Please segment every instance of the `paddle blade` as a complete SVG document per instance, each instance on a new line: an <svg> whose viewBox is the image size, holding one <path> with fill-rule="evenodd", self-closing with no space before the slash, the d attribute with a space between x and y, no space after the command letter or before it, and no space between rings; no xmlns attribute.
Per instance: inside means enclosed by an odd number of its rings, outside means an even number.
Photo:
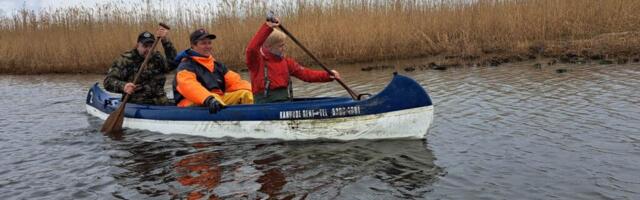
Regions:
<svg viewBox="0 0 640 200"><path fill-rule="evenodd" d="M112 112L106 120L101 129L101 132L105 133L110 134L118 133L122 131L122 123L123 125L124 116L125 102L122 102L116 110Z"/></svg>

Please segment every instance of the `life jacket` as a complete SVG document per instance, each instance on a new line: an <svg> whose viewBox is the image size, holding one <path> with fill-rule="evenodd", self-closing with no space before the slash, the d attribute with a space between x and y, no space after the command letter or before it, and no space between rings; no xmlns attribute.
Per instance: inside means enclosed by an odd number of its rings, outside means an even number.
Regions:
<svg viewBox="0 0 640 200"><path fill-rule="evenodd" d="M191 59L181 63L178 67L176 76L177 76L173 83L174 98L176 102L180 102L181 100L185 98L177 88L179 76L182 71L186 71L186 73L194 73L198 83L208 91L221 95L226 91L225 76L229 70L225 65L214 60L213 71L211 71L199 63ZM192 92L190 91L182 91L185 92ZM196 103L202 103L201 101Z"/></svg>
<svg viewBox="0 0 640 200"><path fill-rule="evenodd" d="M193 104L202 105L205 99L214 94L221 96L228 92L233 92L241 90L251 91L251 86L248 81L243 80L239 74L230 70L222 63L216 61L212 56L206 57L202 57L192 50L188 50L180 54L185 56L179 56L187 59L179 65L173 85L174 95L175 100L179 107Z"/></svg>

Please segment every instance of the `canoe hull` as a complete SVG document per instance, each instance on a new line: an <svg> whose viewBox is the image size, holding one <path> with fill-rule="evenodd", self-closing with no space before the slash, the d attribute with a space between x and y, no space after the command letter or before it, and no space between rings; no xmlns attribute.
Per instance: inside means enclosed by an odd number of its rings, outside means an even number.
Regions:
<svg viewBox="0 0 640 200"><path fill-rule="evenodd" d="M244 138L274 138L288 140L303 140L323 138L341 140L402 138L413 139L423 139L432 123L433 115L433 106L422 107L372 115L357 116L345 118L290 120L252 121L178 121L129 118L124 119L123 127L146 130L168 134L183 134L217 138L225 137ZM88 113L104 120L109 115L91 106L87 106Z"/></svg>
<svg viewBox="0 0 640 200"><path fill-rule="evenodd" d="M430 97L422 87L412 79L401 75L394 75L393 79L383 91L367 99L361 100L353 100L349 98L338 97L298 99L290 102L249 105L239 105L229 106L216 114L209 114L207 108L199 107L179 108L175 106L157 106L128 103L124 112L125 117L123 127L127 128L147 130L168 134L184 134L218 138L223 137L248 138L275 138L287 140L302 140L324 138L341 140L407 138L421 139L425 137L433 120L433 107ZM119 98L111 96L95 84L87 93L86 108L88 113L104 120L119 106Z"/></svg>

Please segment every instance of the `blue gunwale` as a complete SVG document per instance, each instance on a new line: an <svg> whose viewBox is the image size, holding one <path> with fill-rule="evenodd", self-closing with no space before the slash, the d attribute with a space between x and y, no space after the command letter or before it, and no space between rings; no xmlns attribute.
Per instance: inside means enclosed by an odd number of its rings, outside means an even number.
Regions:
<svg viewBox="0 0 640 200"><path fill-rule="evenodd" d="M128 103L125 112L125 117L130 118L161 120L190 121L257 121L282 120L320 119L348 117L377 114L433 105L431 99L425 90L417 82L410 78L402 75L394 75L392 81L379 93L367 99L356 101L346 97L307 98L303 99L297 99L292 102L229 106L215 114L209 114L207 108L199 107L180 108L175 106L154 106ZM120 97L113 97L100 88L96 82L88 92L86 104L106 113L110 113L117 108ZM293 119L281 117L282 112L288 111L323 111L327 115L319 116L309 116ZM358 112L342 113L342 115L333 115L332 109L354 108L357 107Z"/></svg>

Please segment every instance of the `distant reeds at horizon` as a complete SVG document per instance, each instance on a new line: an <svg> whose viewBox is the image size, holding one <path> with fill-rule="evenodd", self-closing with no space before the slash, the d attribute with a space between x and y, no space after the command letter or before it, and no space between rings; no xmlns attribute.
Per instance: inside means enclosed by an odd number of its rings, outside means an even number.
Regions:
<svg viewBox="0 0 640 200"><path fill-rule="evenodd" d="M474 56L493 53L528 53L532 47L550 41L556 42L582 40L588 40L605 33L636 32L640 30L640 1L634 0L490 0L466 1L443 0L439 1L418 0L319 0L315 1L299 1L294 5L277 8L283 24L317 56L329 62L360 62L441 55ZM165 22L173 26L170 37L179 51L188 48L188 33L202 26L218 36L214 43L215 58L236 68L244 68L245 50L247 43L264 20L267 7L259 1L223 0L218 2L168 10L161 6L153 6L151 1L146 1L147 5L138 9L120 9L115 3L90 8L80 7L36 11L22 10L12 16L0 18L0 73L28 74L41 73L104 73L119 54L134 47L136 37L142 30L154 30L159 22ZM289 55L300 60L309 60L292 42L288 47ZM618 48L638 49L636 42L630 44Z"/></svg>

